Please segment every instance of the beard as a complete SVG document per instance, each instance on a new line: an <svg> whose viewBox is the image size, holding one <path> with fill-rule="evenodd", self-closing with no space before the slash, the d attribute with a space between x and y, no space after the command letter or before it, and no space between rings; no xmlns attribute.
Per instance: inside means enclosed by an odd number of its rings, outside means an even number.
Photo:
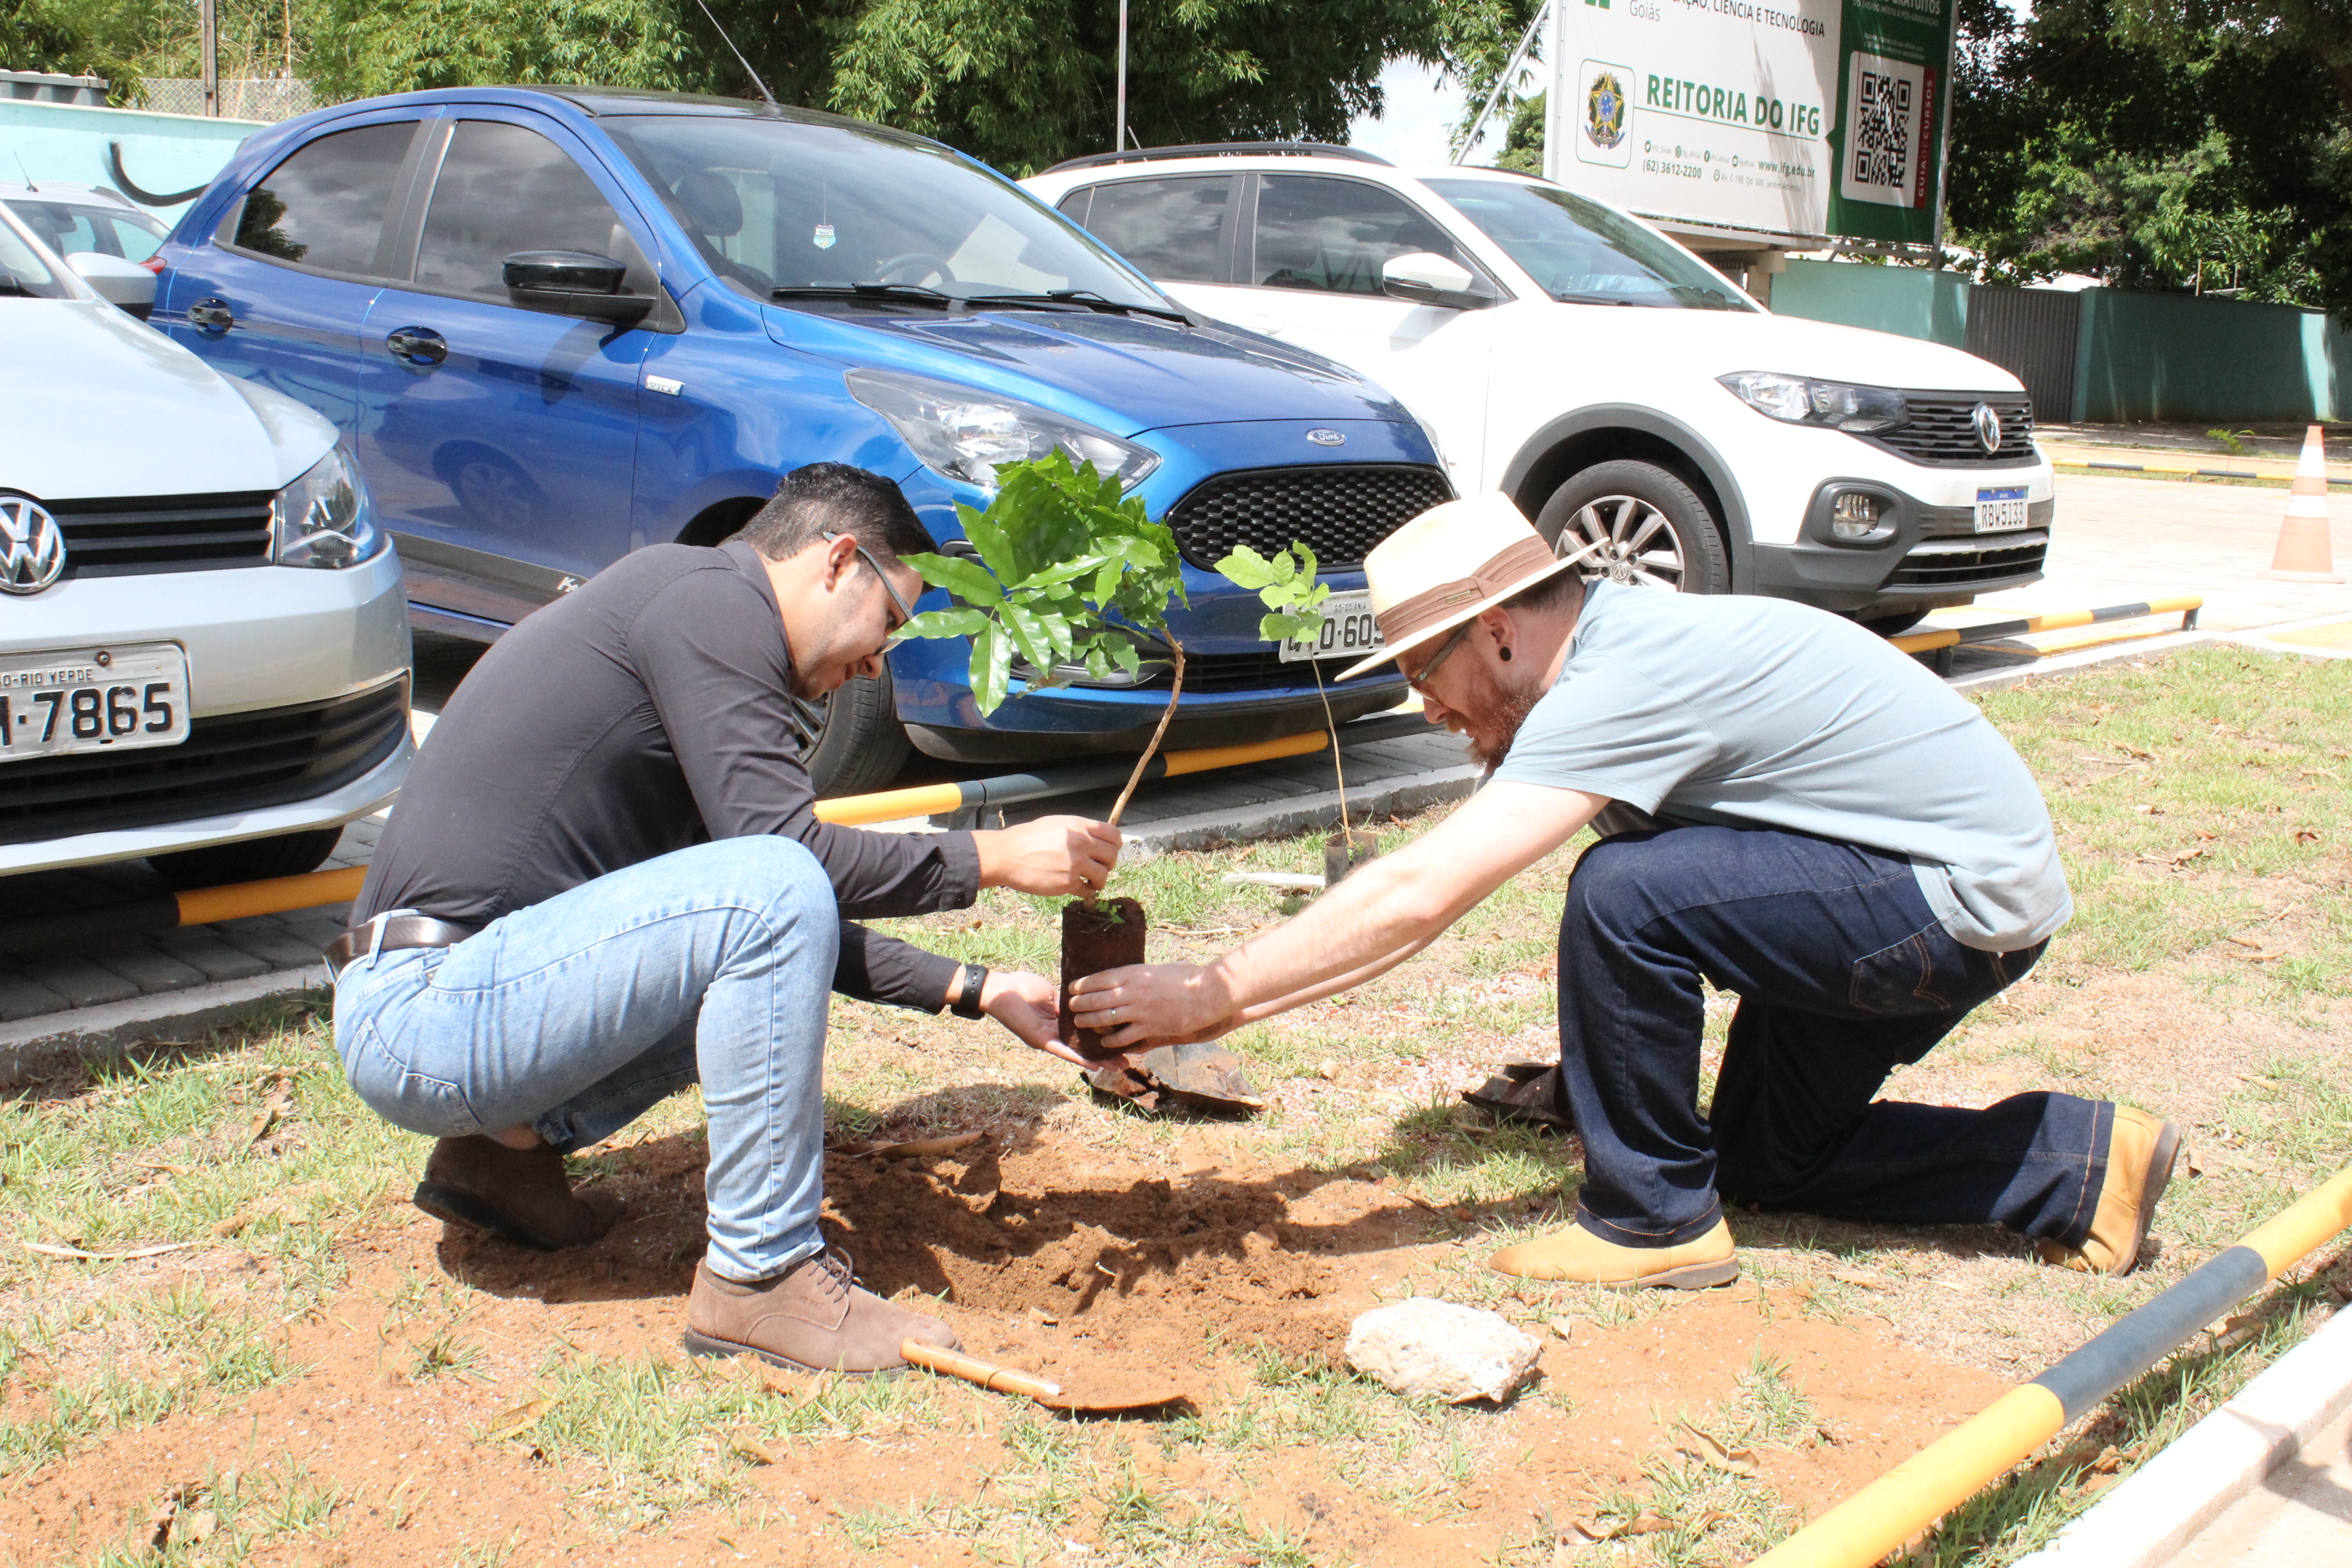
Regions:
<svg viewBox="0 0 2352 1568"><path fill-rule="evenodd" d="M1528 717L1544 694L1540 682L1517 690L1501 683L1488 666L1475 666L1475 688L1458 710L1473 759L1490 773L1509 751Z"/></svg>

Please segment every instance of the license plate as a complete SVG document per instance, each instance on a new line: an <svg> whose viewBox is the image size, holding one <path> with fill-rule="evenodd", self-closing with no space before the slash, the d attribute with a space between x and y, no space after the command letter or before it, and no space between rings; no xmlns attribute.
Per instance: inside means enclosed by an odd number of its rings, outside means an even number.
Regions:
<svg viewBox="0 0 2352 1568"><path fill-rule="evenodd" d="M2026 489L2019 488L1978 489L1974 507L1974 531L1979 532L2000 531L2026 528L2030 522Z"/></svg>
<svg viewBox="0 0 2352 1568"><path fill-rule="evenodd" d="M1333 594L1319 606L1326 618L1318 640L1289 639L1279 647L1279 658L1282 663L1318 659L1367 657L1383 647L1368 593Z"/></svg>
<svg viewBox="0 0 2352 1568"><path fill-rule="evenodd" d="M42 756L172 745L184 742L189 734L187 660L183 647L171 642L0 654L0 763Z"/></svg>

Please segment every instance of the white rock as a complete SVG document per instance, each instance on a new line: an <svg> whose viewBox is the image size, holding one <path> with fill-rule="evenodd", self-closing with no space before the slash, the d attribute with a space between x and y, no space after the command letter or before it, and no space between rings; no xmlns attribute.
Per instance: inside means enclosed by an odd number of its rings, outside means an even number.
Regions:
<svg viewBox="0 0 2352 1568"><path fill-rule="evenodd" d="M1406 1395L1433 1395L1453 1403L1506 1398L1529 1374L1541 1354L1542 1342L1516 1329L1497 1313L1429 1298L1418 1297L1362 1313L1353 1321L1346 1350L1349 1364Z"/></svg>

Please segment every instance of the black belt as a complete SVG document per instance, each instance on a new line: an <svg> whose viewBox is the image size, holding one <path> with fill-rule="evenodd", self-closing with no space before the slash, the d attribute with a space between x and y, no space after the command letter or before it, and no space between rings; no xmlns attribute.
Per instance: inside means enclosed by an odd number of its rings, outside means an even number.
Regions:
<svg viewBox="0 0 2352 1568"><path fill-rule="evenodd" d="M452 946L475 933L475 929L423 916L403 915L380 917L347 931L325 950L324 959L331 978L373 947L377 952Z"/></svg>

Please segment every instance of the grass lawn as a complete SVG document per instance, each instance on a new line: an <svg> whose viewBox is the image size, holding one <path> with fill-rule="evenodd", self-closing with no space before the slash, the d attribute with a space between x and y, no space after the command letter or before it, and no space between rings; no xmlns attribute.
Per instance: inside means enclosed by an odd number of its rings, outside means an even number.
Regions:
<svg viewBox="0 0 2352 1568"><path fill-rule="evenodd" d="M0 1103L0 1563L525 1563L552 1559L809 1563L1696 1564L1742 1561L2153 1294L2352 1157L2352 667L2209 648L1985 695L1981 702L2040 776L2058 823L2078 910L2037 972L1888 1086L1891 1096L1977 1104L2034 1087L2131 1100L2183 1123L2194 1155L2158 1214L2155 1259L2123 1281L2055 1271L1994 1230L1905 1230L1788 1215L1734 1215L1747 1271L1729 1289L1685 1294L1524 1288L1481 1267L1494 1247L1559 1225L1580 1180L1575 1142L1487 1126L1457 1100L1499 1058L1551 1044L1553 935L1575 845L1489 900L1421 958L1376 984L1235 1037L1269 1107L1249 1122L1148 1116L1095 1100L1065 1068L983 1026L836 1002L829 1074L828 1231L884 1293L936 1302L974 1352L1061 1373L1177 1373L1191 1402L1155 1419L1081 1421L930 1375L820 1381L687 1359L676 1342L702 1224L698 1106L683 1096L577 1163L632 1205L606 1242L551 1259L451 1233L406 1205L426 1147L356 1106L315 1008ZM1940 1564L2010 1562L2352 1297L2352 1261L2331 1247L1957 1514L1916 1555ZM1337 1352L1361 1310L1417 1293L1496 1309L1545 1342L1540 1379L1502 1409L1412 1404L1347 1372ZM1229 871L1319 868L1319 842L1300 839L1137 864L1114 884L1151 909L1155 956L1208 955L1284 917L1282 895L1220 881ZM990 893L971 910L892 924L949 954L1049 969L1057 918L1048 901ZM943 1156L874 1157L876 1143L972 1131L986 1138ZM1433 812L1383 829L1391 847L1439 819Z"/></svg>

